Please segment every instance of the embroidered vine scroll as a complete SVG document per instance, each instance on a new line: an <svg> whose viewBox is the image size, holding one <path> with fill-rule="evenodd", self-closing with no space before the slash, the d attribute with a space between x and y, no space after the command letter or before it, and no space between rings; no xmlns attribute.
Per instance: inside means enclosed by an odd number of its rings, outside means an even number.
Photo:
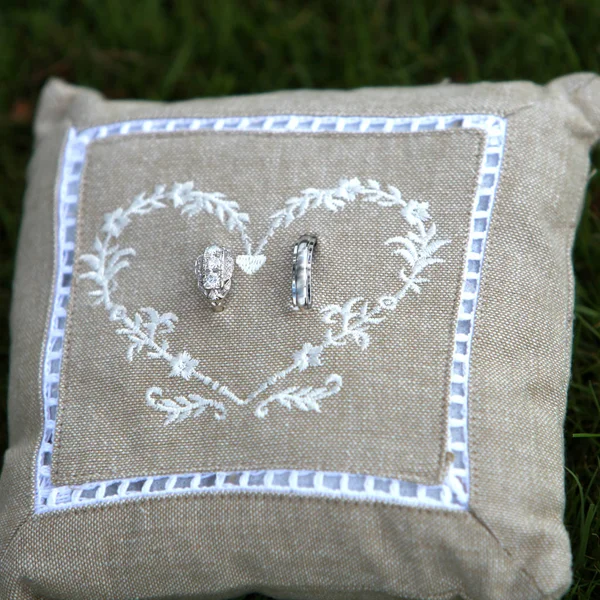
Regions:
<svg viewBox="0 0 600 600"><path fill-rule="evenodd" d="M341 391L343 378L337 374L328 375L323 387L297 385L276 391L260 399L267 391L286 379L290 373L324 365L323 355L327 349L343 348L351 342L366 351L370 343L369 329L386 321L385 311L393 311L408 292L419 293L427 280L422 273L432 265L444 262L435 254L450 241L437 238L436 224L424 225L430 218L428 203L403 199L400 190L391 184L384 188L371 178L364 185L357 178L340 180L336 188L326 189L309 188L303 191L300 197L287 199L284 208L271 215L269 230L259 243L257 252L261 252L278 227L289 224L310 210L323 208L337 214L348 202L371 202L382 208L392 208L399 211L409 229L405 234L387 239L384 244L397 246L393 253L404 260L398 274L401 287L372 301L361 297L351 298L341 305L331 304L320 309L321 320L332 327L327 329L319 346L304 342L300 349L294 352L290 366L271 375L245 398L238 397L230 388L201 371L200 362L186 351L173 353L165 336L174 331L178 318L172 311L161 314L153 308L139 308L131 318L125 307L113 301L113 293L117 288L116 274L130 266L130 258L137 253L133 247L120 248L117 240L132 221L159 209L172 207L191 217L213 215L230 231L237 231L248 253L237 258L264 257L260 254L252 255L252 243L245 228L251 217L239 209L239 204L219 192L208 193L195 189L193 182L176 183L170 187L158 185L151 194L142 193L136 196L129 206L105 214L100 236L95 240L92 254L85 254L80 257L92 269L78 276L96 283L96 288L88 292L95 304L101 304L109 314L109 319L117 325L116 333L130 341L126 356L130 361L144 350L147 358L165 361L171 368L169 376L196 380L216 395L239 405L256 404L254 415L263 419L268 413L269 405L275 403L289 409L320 412L322 400ZM191 416L198 416L211 406L218 421L226 418L227 410L225 403L197 394L165 399L161 387L153 386L146 390L147 405L166 414L165 424L181 421ZM246 269L250 275L258 269Z"/></svg>

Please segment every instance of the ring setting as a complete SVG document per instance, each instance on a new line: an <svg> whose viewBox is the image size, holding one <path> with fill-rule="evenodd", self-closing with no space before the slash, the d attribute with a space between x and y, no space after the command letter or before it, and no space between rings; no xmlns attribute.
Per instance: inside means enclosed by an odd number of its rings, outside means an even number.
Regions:
<svg viewBox="0 0 600 600"><path fill-rule="evenodd" d="M204 252L196 259L194 269L199 289L207 299L213 311L218 312L223 311L225 304L225 299L231 288L234 266L234 260L232 251L228 248L222 247L214 243L205 248Z"/></svg>

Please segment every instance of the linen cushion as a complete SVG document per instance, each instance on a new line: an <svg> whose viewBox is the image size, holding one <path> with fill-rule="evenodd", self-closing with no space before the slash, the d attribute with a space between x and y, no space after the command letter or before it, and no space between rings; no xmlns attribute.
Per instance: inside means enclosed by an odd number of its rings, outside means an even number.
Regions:
<svg viewBox="0 0 600 600"><path fill-rule="evenodd" d="M328 92L301 91L168 104L106 101L96 92L52 80L44 89L36 121L36 147L30 168L13 301L10 442L0 483L0 591L6 598L226 598L256 590L280 598L558 598L570 584L570 550L562 519L564 505L562 428L569 371L573 293L570 252L589 167L588 150L600 135L599 78L581 73L540 86L525 82ZM212 313L197 290L193 267L195 259L211 242L230 247L236 257L233 288L224 312ZM313 309L304 315L290 310L292 244L305 232L317 234Z"/></svg>

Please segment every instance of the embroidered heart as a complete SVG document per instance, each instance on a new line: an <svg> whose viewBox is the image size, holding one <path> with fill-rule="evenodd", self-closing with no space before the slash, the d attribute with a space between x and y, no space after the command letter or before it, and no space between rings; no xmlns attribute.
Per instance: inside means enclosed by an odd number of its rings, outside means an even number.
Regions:
<svg viewBox="0 0 600 600"><path fill-rule="evenodd" d="M327 349L346 346L351 341L365 351L370 343L369 329L386 320L385 312L395 310L400 300L409 292L419 293L421 285L429 281L419 275L429 266L444 261L433 255L450 241L436 239L436 227L433 222L427 229L424 223L430 219L428 204L412 200L405 202L396 186L387 186L385 191L375 180L367 180L366 185L355 179L341 179L337 187L329 189L309 188L285 202L285 207L269 217L270 224L266 234L258 243L255 252L246 228L251 218L240 210L239 205L218 192L207 193L194 189L193 182L173 185L171 189L161 185L149 196L142 194L135 197L129 206L104 215L103 240L97 237L94 243L94 253L80 256L92 270L80 275L80 279L90 279L99 287L89 292L96 305L102 305L109 312L109 319L119 325L115 333L127 338L130 344L127 353L129 362L144 349L148 358L166 361L171 369L169 376L196 380L216 394L238 405L248 405L291 373L323 365L323 355ZM248 274L256 273L266 261L264 250L278 228L287 226L310 210L322 207L334 213L355 201L373 202L382 207L399 207L401 216L411 229L405 235L387 239L384 244L398 246L392 253L402 258L407 265L399 271L400 289L384 295L373 302L361 297L353 298L341 305L330 305L321 309L321 320L332 327L326 330L322 342L316 346L306 343L293 354L289 366L271 376L246 398L240 398L225 385L198 371L199 361L185 351L177 353L171 352L166 336L173 332L178 318L172 313L161 314L153 308L140 308L130 317L125 307L112 301L112 295L117 286L115 275L131 265L126 257L136 255L133 248L120 248L115 241L134 218L171 205L190 217L203 213L215 215L228 230L239 232L246 253L237 257L237 265ZM320 401L340 392L343 383L340 375L330 374L322 387L293 386L274 393L256 403L254 414L261 419L267 415L269 405L274 403L291 410L320 412ZM149 407L166 415L165 425L203 414L208 407L214 408L214 417L219 420L226 419L227 410L224 403L195 394L166 399L160 387L152 386L146 391L146 402Z"/></svg>
<svg viewBox="0 0 600 600"><path fill-rule="evenodd" d="M246 273L250 275L256 273L264 264L266 260L266 255L258 255L244 254L236 257L236 264Z"/></svg>

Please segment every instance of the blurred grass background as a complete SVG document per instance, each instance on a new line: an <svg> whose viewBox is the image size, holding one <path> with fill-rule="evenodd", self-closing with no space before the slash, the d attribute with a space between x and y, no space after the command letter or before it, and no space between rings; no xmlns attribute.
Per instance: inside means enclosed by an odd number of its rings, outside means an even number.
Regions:
<svg viewBox="0 0 600 600"><path fill-rule="evenodd" d="M32 2L3 0L0 9L0 319L0 455L6 447L6 400L9 340L7 317L26 166L32 147L32 116L40 88L49 76L58 76L78 84L96 87L110 98L132 97L167 100L304 87L317 88L428 84L448 78L456 82L487 80L526 79L541 83L571 71L600 71L600 0L527 1L517 0L416 0L409 2L386 0L225 0L189 1L51 0ZM600 392L600 176L592 175L574 254L578 279L573 368L566 425L567 472L567 523L572 541L575 579L567 599L590 600L600 597L600 524L599 520ZM600 152L596 152L592 162L600 166Z"/></svg>

